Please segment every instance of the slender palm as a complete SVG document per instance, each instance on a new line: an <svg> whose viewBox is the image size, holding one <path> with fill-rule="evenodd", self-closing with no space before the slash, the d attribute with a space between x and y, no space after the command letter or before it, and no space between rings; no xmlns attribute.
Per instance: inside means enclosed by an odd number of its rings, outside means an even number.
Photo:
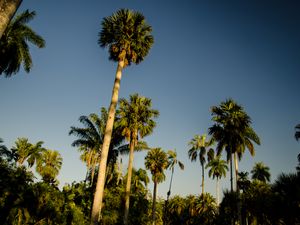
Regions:
<svg viewBox="0 0 300 225"><path fill-rule="evenodd" d="M184 164L180 161L177 159L177 155L176 151L170 150L167 152L168 158L168 167L166 167L171 169L171 178L169 188L167 195L167 202L169 198L170 197L172 184L174 171L175 166L178 164L179 168L182 170L184 170Z"/></svg>
<svg viewBox="0 0 300 225"><path fill-rule="evenodd" d="M220 155L223 149L225 149L227 156L227 161L230 161L231 190L233 190L233 183L232 160L232 156L234 156L235 166L235 172L236 178L238 173L238 163L237 158L241 159L244 152L246 148L247 148L253 157L255 153L255 149L253 143L260 144L259 138L252 128L251 125L251 119L244 110L242 106L239 105L231 99L229 99L224 102L221 102L220 106L213 106L211 110L213 118L211 119L216 123L211 127L209 129L209 134L213 136L216 141L218 142L217 147L217 155Z"/></svg>
<svg viewBox="0 0 300 225"><path fill-rule="evenodd" d="M299 124L295 126L295 131L296 129L295 134L295 139L298 141L300 138L300 124Z"/></svg>
<svg viewBox="0 0 300 225"><path fill-rule="evenodd" d="M115 115L119 92L121 78L123 69L132 63L138 64L146 57L152 45L154 40L151 34L152 28L146 22L144 17L141 13L132 11L127 9L121 9L111 16L104 18L102 22L102 29L99 35L99 45L104 48L108 47L110 56L109 59L119 63L118 64L109 110L109 114L105 130L105 135L103 143L103 148L101 152L101 158L99 166L99 170L91 217L91 224L97 224L99 217L100 219L102 203L105 177L107 158Z"/></svg>
<svg viewBox="0 0 300 225"><path fill-rule="evenodd" d="M209 147L213 144L213 141L211 140L206 141L206 135L200 135L202 136L196 135L194 137L189 143L190 148L188 152L189 158L190 158L192 162L197 160L197 157L199 157L199 161L201 165L202 169L202 194L204 194L204 170L205 166L206 158L205 159Z"/></svg>
<svg viewBox="0 0 300 225"><path fill-rule="evenodd" d="M159 113L158 111L151 108L152 104L151 99L134 94L135 95L131 95L129 101L125 99L121 99L119 105L119 109L117 113L119 119L118 126L122 129L122 133L130 143L130 151L129 155L127 183L126 185L125 198L124 224L128 224L129 204L130 200L131 180L133 163L134 155L135 148L138 142L138 140L152 133L154 128L156 125L154 118L158 117Z"/></svg>
<svg viewBox="0 0 300 225"><path fill-rule="evenodd" d="M42 178L46 183L53 184L57 184L58 182L56 179L57 175L58 175L62 165L62 158L58 151L52 150L47 150L43 152L42 156L38 162L37 163L36 171L40 174Z"/></svg>
<svg viewBox="0 0 300 225"><path fill-rule="evenodd" d="M167 167L168 165L168 161L167 154L160 148L155 148L150 151L147 154L145 158L145 165L146 169L150 170L150 171L152 175L152 180L154 183L153 197L152 214L152 224L154 225L155 224L156 216L155 218L156 206L157 185L165 180L165 176L164 171Z"/></svg>
<svg viewBox="0 0 300 225"><path fill-rule="evenodd" d="M217 201L217 205L219 205L219 179L226 176L226 171L228 171L228 167L226 161L221 159L220 156L217 156L209 162L206 166L206 168L210 168L208 172L210 178L212 176L214 180L216 177L216 191Z"/></svg>
<svg viewBox="0 0 300 225"><path fill-rule="evenodd" d="M259 163L255 163L255 164L252 170L251 169L252 179L253 179L261 181L265 183L268 181L269 183L271 175L269 171L270 171L269 167L263 164L265 163L261 162L257 162Z"/></svg>
<svg viewBox="0 0 300 225"><path fill-rule="evenodd" d="M33 19L36 14L27 10L12 20L5 31L0 40L0 76L3 72L6 77L10 77L12 74L16 74L19 70L22 64L26 72L29 72L32 66L32 61L30 53L29 48L28 42L40 48L45 47L45 43L44 39L33 31L27 24L27 23Z"/></svg>
<svg viewBox="0 0 300 225"><path fill-rule="evenodd" d="M98 114L93 113L88 116L80 116L79 121L85 126L82 128L74 127L72 126L70 130L69 135L74 135L78 137L72 144L72 146L77 147L81 153L81 160L86 163L87 169L87 175L90 170L91 174L91 184L92 186L96 167L99 163L100 158L100 154L102 147L106 122L108 114L106 109L103 106L101 109L101 116L96 115ZM114 130L112 135L112 139L108 156L108 163L111 163L111 167L116 162L118 154L119 153L118 148L124 139L121 135L115 125Z"/></svg>
<svg viewBox="0 0 300 225"><path fill-rule="evenodd" d="M10 22L13 17L14 16L22 1L23 0L0 0L0 40L3 34Z"/></svg>

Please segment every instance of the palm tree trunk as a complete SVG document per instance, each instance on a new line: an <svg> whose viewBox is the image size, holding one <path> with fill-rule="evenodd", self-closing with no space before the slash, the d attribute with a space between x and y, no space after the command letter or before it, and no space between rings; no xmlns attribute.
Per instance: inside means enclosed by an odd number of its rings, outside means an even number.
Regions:
<svg viewBox="0 0 300 225"><path fill-rule="evenodd" d="M231 192L233 192L233 166L232 157L232 153L230 156L230 178L231 188Z"/></svg>
<svg viewBox="0 0 300 225"><path fill-rule="evenodd" d="M170 181L169 190L167 194L167 200L168 202L171 193L171 189L173 177L174 171L174 167L172 167L171 180Z"/></svg>
<svg viewBox="0 0 300 225"><path fill-rule="evenodd" d="M22 1L23 0L0 0L0 40L6 28L16 12L20 5Z"/></svg>
<svg viewBox="0 0 300 225"><path fill-rule="evenodd" d="M91 217L91 225L97 225L99 220L100 220L102 203L104 190L105 178L107 162L108 153L111 140L112 131L115 117L116 108L118 100L119 91L122 74L122 70L124 67L124 60L119 60L118 65L112 94L111 103L109 109L108 117L106 125L104 138L101 153L99 167L96 189L94 197L92 210Z"/></svg>
<svg viewBox="0 0 300 225"><path fill-rule="evenodd" d="M131 140L130 143L130 150L129 159L128 168L127 181L125 195L125 203L124 220L123 218L124 225L127 225L128 223L129 208L130 198L131 181L132 173L133 162L134 156L135 140Z"/></svg>
<svg viewBox="0 0 300 225"><path fill-rule="evenodd" d="M219 191L220 193L219 188L219 180L217 176L216 187L216 196L217 200L216 198L217 202L217 206L219 206Z"/></svg>
<svg viewBox="0 0 300 225"><path fill-rule="evenodd" d="M154 184L153 197L152 212L152 225L155 225L156 223L156 202L157 186L157 182L155 179Z"/></svg>
<svg viewBox="0 0 300 225"><path fill-rule="evenodd" d="M238 195L237 208L238 220L240 225L242 224L241 208L241 204L240 193L239 188L237 184L238 178L238 165L237 152L235 152L234 155L235 171L235 185L236 191Z"/></svg>
<svg viewBox="0 0 300 225"><path fill-rule="evenodd" d="M234 157L235 169L235 189L238 190L237 182L238 180L238 164L237 153L234 153Z"/></svg>
<svg viewBox="0 0 300 225"><path fill-rule="evenodd" d="M204 165L202 165L202 195L204 195Z"/></svg>

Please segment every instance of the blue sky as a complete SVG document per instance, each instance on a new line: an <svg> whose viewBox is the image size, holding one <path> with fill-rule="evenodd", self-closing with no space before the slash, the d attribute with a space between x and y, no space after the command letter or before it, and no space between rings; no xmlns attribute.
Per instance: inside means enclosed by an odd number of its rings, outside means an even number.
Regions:
<svg viewBox="0 0 300 225"><path fill-rule="evenodd" d="M146 138L148 144L154 147L161 147L165 150L176 149L180 160L185 164L185 171L175 171L175 175L172 194L200 194L201 169L199 163L191 163L187 154L188 148L187 144L194 135L206 133L212 123L209 108L230 97L243 106L253 120L253 127L261 139L261 146L256 146L256 155L253 159L247 152L240 163L240 170L250 172L255 162L262 161L270 167L273 181L281 172L293 172L297 163L296 157L299 152L300 146L294 139L294 126L300 122L299 86L300 56L300 4L295 1L187 1L142 1L138 0L90 1L69 0L55 1L43 1L25 0L19 11L28 9L37 11L37 16L29 25L46 40L46 49L31 48L34 65L30 74L26 74L23 70L9 79L0 76L0 100L1 104L0 125L0 136L10 148L18 137L27 137L31 142L44 141L47 148L58 150L63 156L63 165L59 178L61 184L83 180L85 175L85 166L79 159L79 153L71 145L74 138L67 135L71 126L79 126L78 117L99 111L101 106L108 107L116 68L116 64L108 60L107 50L99 47L97 43L102 18L110 15L120 8L128 8L142 12L153 29L155 42L147 58L139 65L124 69L119 97L128 98L129 94L138 93L152 99L154 108L160 111L157 127L152 135ZM167 180L158 187L159 195L166 197L170 174L167 170ZM145 153L136 153L134 167L144 167ZM215 182L206 177L206 191L215 194ZM229 188L229 175L222 181L222 188Z"/></svg>

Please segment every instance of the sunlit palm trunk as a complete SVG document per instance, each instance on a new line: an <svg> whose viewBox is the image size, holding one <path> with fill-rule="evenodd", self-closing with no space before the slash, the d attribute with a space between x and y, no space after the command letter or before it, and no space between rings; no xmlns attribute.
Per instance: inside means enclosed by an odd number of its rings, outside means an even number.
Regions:
<svg viewBox="0 0 300 225"><path fill-rule="evenodd" d="M202 188L202 195L204 195L204 165L202 165L202 186L201 184Z"/></svg>
<svg viewBox="0 0 300 225"><path fill-rule="evenodd" d="M216 194L217 206L219 206L219 197L220 192L219 188L220 190L219 185L219 179L217 176L216 187Z"/></svg>
<svg viewBox="0 0 300 225"><path fill-rule="evenodd" d="M231 193L233 190L233 164L232 159L232 155L231 153L230 160L230 177L231 189Z"/></svg>
<svg viewBox="0 0 300 225"><path fill-rule="evenodd" d="M127 225L128 223L129 208L130 200L130 195L131 183L132 171L134 155L135 141L136 140L131 140L130 143L130 150L128 166L128 172L126 188L125 195L125 203L124 220L124 225Z"/></svg>
<svg viewBox="0 0 300 225"><path fill-rule="evenodd" d="M13 17L20 5L22 1L23 0L0 0L0 40L4 32L10 21Z"/></svg>
<svg viewBox="0 0 300 225"><path fill-rule="evenodd" d="M105 180L107 160L113 127L115 116L116 108L118 100L119 91L122 74L122 70L124 67L124 60L119 60L118 65L112 94L111 103L109 109L108 116L103 143L101 151L98 176L97 181L92 210L91 217L91 225L96 225L100 219L101 214L101 210L103 197Z"/></svg>
<svg viewBox="0 0 300 225"><path fill-rule="evenodd" d="M157 187L157 181L154 181L154 185L153 196L152 213L152 225L155 225L156 224L155 220L156 222L156 203Z"/></svg>
<svg viewBox="0 0 300 225"><path fill-rule="evenodd" d="M237 180L238 182L238 164L237 153L234 153L234 157L235 169L235 190L238 191Z"/></svg>

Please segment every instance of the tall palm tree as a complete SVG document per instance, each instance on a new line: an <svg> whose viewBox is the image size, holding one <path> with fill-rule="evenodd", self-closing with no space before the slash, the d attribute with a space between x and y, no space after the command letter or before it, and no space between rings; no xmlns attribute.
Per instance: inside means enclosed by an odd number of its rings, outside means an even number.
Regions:
<svg viewBox="0 0 300 225"><path fill-rule="evenodd" d="M226 176L226 171L228 171L228 167L226 161L221 159L220 156L217 156L209 162L206 166L206 168L210 168L208 172L210 178L212 175L213 179L216 178L216 193L217 199L216 197L217 203L218 206L219 204L219 179Z"/></svg>
<svg viewBox="0 0 300 225"><path fill-rule="evenodd" d="M100 158L100 154L102 147L105 129L105 125L107 120L108 114L106 108L102 107L100 116L92 112L89 116L80 116L79 121L85 126L82 128L72 126L69 132L69 135L74 135L78 137L72 144L72 146L77 147L81 153L81 160L86 163L87 169L87 175L90 171L91 175L91 184L92 186L96 167L99 163ZM114 126L114 130L112 135L112 139L108 156L108 163L110 163L112 168L117 159L118 153L119 153L118 148L121 144L124 139L116 126Z"/></svg>
<svg viewBox="0 0 300 225"><path fill-rule="evenodd" d="M270 181L270 178L271 176L269 167L263 164L265 163L262 162L257 162L259 163L255 163L255 164L252 170L251 169L252 179L253 179L261 181L265 183Z"/></svg>
<svg viewBox="0 0 300 225"><path fill-rule="evenodd" d="M232 157L234 157L235 167L235 175L237 179L238 173L238 163L237 159L241 159L244 152L246 148L247 148L253 157L255 153L255 150L253 142L259 145L260 143L259 137L257 135L254 131L251 126L251 119L244 110L242 106L238 105L234 100L228 99L220 104L219 106L213 106L211 110L213 118L211 119L216 123L211 127L209 129L209 133L217 142L217 155L220 155L224 148L227 154L227 159L230 163L230 169L231 191L233 190L233 180ZM238 183L235 183L236 188Z"/></svg>
<svg viewBox="0 0 300 225"><path fill-rule="evenodd" d="M169 198L171 193L171 188L173 179L174 169L177 164L178 164L179 168L182 170L184 170L184 164L180 161L177 159L177 155L176 151L170 150L167 152L168 158L168 164L167 169L170 168L171 170L171 178L169 188L167 195L167 202Z"/></svg>
<svg viewBox="0 0 300 225"><path fill-rule="evenodd" d="M22 1L23 0L0 0L0 40L2 36L8 25L15 14L20 5Z"/></svg>
<svg viewBox="0 0 300 225"><path fill-rule="evenodd" d="M199 161L202 168L202 194L204 194L204 173L206 158L205 159L208 150L209 152L211 148L209 148L213 143L212 139L207 141L206 140L206 136L205 134L203 135L195 135L194 137L189 143L190 148L188 152L189 158L190 158L192 162L197 160L197 156L199 159Z"/></svg>
<svg viewBox="0 0 300 225"><path fill-rule="evenodd" d="M295 133L295 139L298 141L300 138L300 124L297 124L295 127L296 132Z"/></svg>
<svg viewBox="0 0 300 225"><path fill-rule="evenodd" d="M37 163L36 171L39 173L44 181L44 182L55 185L58 183L56 179L57 175L58 175L62 165L62 158L58 151L52 150L47 150L43 152L42 156Z"/></svg>
<svg viewBox="0 0 300 225"><path fill-rule="evenodd" d="M91 224L97 224L99 217L100 219L104 187L107 158L115 115L116 108L118 100L119 91L122 74L122 70L127 66L133 63L137 64L144 60L148 53L154 41L153 37L151 34L152 28L146 22L144 17L141 13L132 11L127 9L121 9L111 16L104 18L102 22L102 29L99 35L98 43L103 48L108 47L110 56L109 59L118 63L111 101L109 109L109 114L105 130L105 136L103 142L103 148L101 152L101 157L95 195L94 196L91 218Z"/></svg>
<svg viewBox="0 0 300 225"><path fill-rule="evenodd" d="M159 112L151 108L152 104L151 99L141 96L137 94L132 94L128 102L125 98L120 99L118 112L117 112L119 120L118 125L122 129L122 133L130 143L129 145L130 150L129 157L127 179L125 194L125 200L124 221L123 221L125 225L128 223L129 205L130 200L131 180L133 163L134 155L135 148L138 142L138 140L152 133L156 123L153 119L159 116Z"/></svg>
<svg viewBox="0 0 300 225"><path fill-rule="evenodd" d="M19 70L22 63L25 71L29 72L32 66L32 61L30 53L29 48L28 42L40 48L45 47L45 43L44 39L33 31L27 24L30 21L34 18L36 12L29 12L28 10L16 16L16 18L12 20L3 34L0 40L0 76L3 72L6 77L10 77L12 74L16 74Z"/></svg>
<svg viewBox="0 0 300 225"><path fill-rule="evenodd" d="M168 161L167 154L160 148L154 148L148 152L145 158L145 165L146 169L150 170L150 171L152 175L152 180L154 183L153 195L152 216L152 224L155 225L155 221L156 219L155 215L156 209L156 201L157 189L157 185L165 180L165 176L164 171L167 167L168 165Z"/></svg>

